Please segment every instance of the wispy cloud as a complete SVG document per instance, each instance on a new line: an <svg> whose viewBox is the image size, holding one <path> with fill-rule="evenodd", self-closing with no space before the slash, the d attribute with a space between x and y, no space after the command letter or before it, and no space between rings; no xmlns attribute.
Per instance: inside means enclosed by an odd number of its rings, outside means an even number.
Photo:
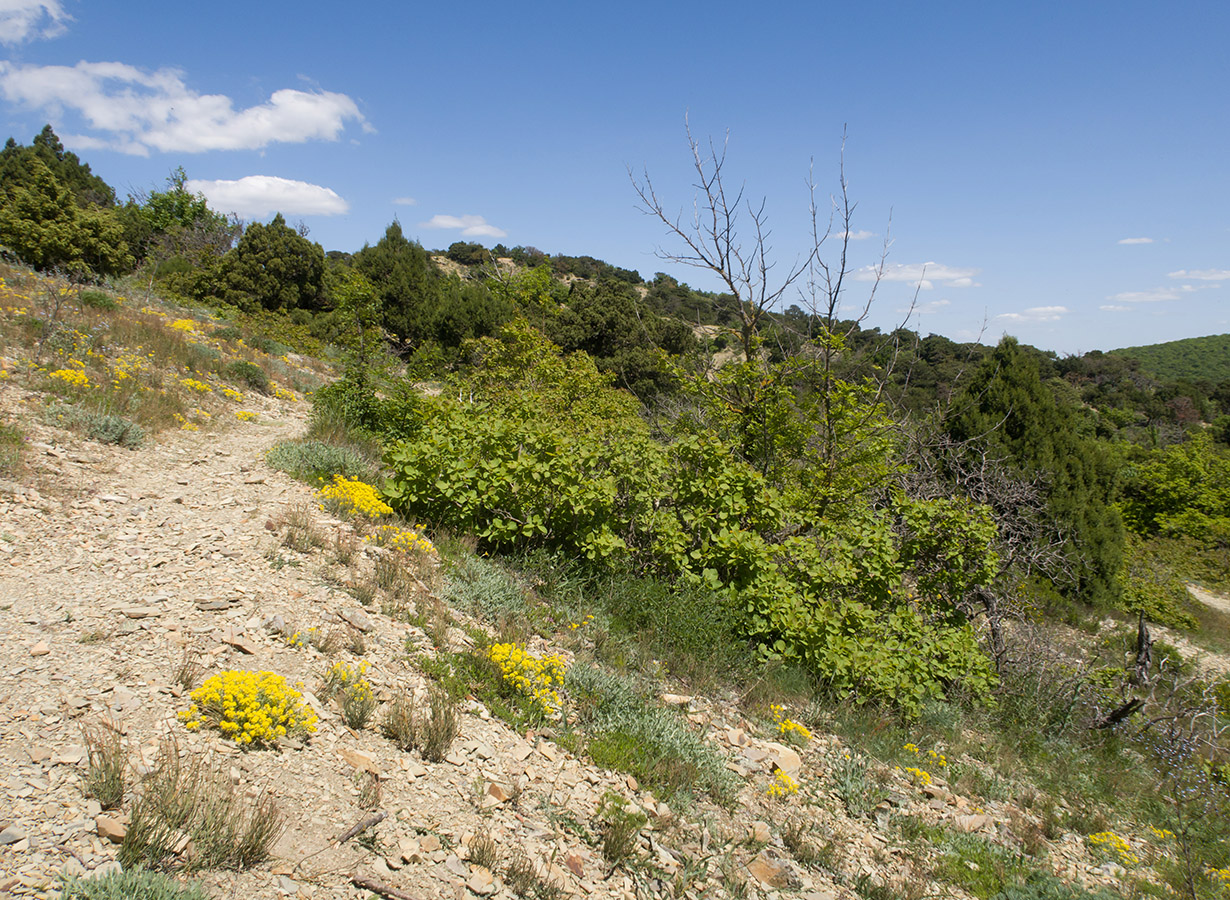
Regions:
<svg viewBox="0 0 1230 900"><path fill-rule="evenodd" d="M1116 312L1125 312L1130 311L1132 307L1120 305L1102 305L1098 308L1103 311Z"/></svg>
<svg viewBox="0 0 1230 900"><path fill-rule="evenodd" d="M414 197L404 196L393 199L394 205L407 206L412 206L417 205L417 201Z"/></svg>
<svg viewBox="0 0 1230 900"><path fill-rule="evenodd" d="M349 204L333 190L319 185L272 176L255 175L233 180L188 180L184 185L190 192L203 194L214 209L248 218L262 218L277 212L292 215L339 215L348 212Z"/></svg>
<svg viewBox="0 0 1230 900"><path fill-rule="evenodd" d="M923 290L931 290L937 282L947 287L974 287L981 286L972 280L979 270L974 268L951 267L933 262L918 264L905 264L885 265L882 269L878 266L864 266L854 273L854 279L860 281L873 281L904 282L909 283Z"/></svg>
<svg viewBox="0 0 1230 900"><path fill-rule="evenodd" d="M15 45L31 40L53 38L66 31L66 23L73 19L64 10L59 0L0 0L0 43Z"/></svg>
<svg viewBox="0 0 1230 900"><path fill-rule="evenodd" d="M1057 321L1070 312L1068 308L1061 306L1031 307L1019 313L1006 313L998 315L995 319L1017 322L1038 322Z"/></svg>
<svg viewBox="0 0 1230 900"><path fill-rule="evenodd" d="M98 148L145 156L152 150L166 152L192 152L259 149L274 143L299 143L311 140L337 140L349 121L371 130L354 101L346 95L327 91L276 90L263 104L237 110L232 99L221 94L200 94L188 87L180 71L166 68L151 72L118 62L80 62L74 66L21 65L0 60L0 96L55 117L70 109L82 115L92 134L67 135L73 145L87 149Z"/></svg>
<svg viewBox="0 0 1230 900"><path fill-rule="evenodd" d="M896 310L897 313L912 313L919 316L934 314L951 305L951 301L947 299L938 299L938 300L917 304L911 307L903 307Z"/></svg>
<svg viewBox="0 0 1230 900"><path fill-rule="evenodd" d="M1230 269L1184 270L1169 273L1167 276L1173 279L1196 280L1215 281L1230 281Z"/></svg>
<svg viewBox="0 0 1230 900"><path fill-rule="evenodd" d="M859 230L855 231L845 231L833 233L833 237L841 239L847 239L851 241L857 241L866 240L875 237L876 233L866 230Z"/></svg>
<svg viewBox="0 0 1230 900"><path fill-rule="evenodd" d="M437 214L428 221L420 224L421 228L438 229L460 229L461 236L468 237L485 237L502 238L507 236L507 232L486 222L485 217L474 215L467 215L457 216Z"/></svg>
<svg viewBox="0 0 1230 900"><path fill-rule="evenodd" d="M1160 287L1148 290L1123 292L1108 296L1107 300L1130 303L1148 303L1178 300L1181 296L1202 290L1219 287L1213 284L1197 285L1184 284L1170 287ZM1173 277L1178 273L1171 273Z"/></svg>
<svg viewBox="0 0 1230 900"><path fill-rule="evenodd" d="M1153 238L1147 237L1134 237L1117 240L1117 244L1122 245L1130 245L1151 244L1155 242Z"/></svg>

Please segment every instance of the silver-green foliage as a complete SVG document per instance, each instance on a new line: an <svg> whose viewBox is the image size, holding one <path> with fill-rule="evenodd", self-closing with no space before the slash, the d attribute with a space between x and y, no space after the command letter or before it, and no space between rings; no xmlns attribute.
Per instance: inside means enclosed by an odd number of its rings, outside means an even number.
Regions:
<svg viewBox="0 0 1230 900"><path fill-rule="evenodd" d="M693 731L677 713L649 701L641 696L630 681L593 665L578 662L571 666L565 678L565 689L577 711L584 729L591 734L612 734L626 736L641 758L638 762L647 770L656 764L677 762L686 768L693 777L696 789L722 801L732 799L736 789L731 773L725 767L725 758Z"/></svg>

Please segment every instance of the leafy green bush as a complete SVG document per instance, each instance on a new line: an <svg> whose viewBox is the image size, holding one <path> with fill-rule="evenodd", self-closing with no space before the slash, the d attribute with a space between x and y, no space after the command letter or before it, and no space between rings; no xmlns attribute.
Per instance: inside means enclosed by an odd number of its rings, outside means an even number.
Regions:
<svg viewBox="0 0 1230 900"><path fill-rule="evenodd" d="M141 868L131 870L111 872L104 876L89 878L68 878L63 881L60 896L62 900L207 900L208 896L197 883L182 884L168 875Z"/></svg>
<svg viewBox="0 0 1230 900"><path fill-rule="evenodd" d="M237 341L243 338L243 331L236 326L230 325L217 328L211 332L211 337L221 341Z"/></svg>
<svg viewBox="0 0 1230 900"><path fill-rule="evenodd" d="M360 454L353 449L315 440L293 440L280 442L268 451L266 459L270 466L285 472L295 478L316 485L322 480L328 481L336 474L368 483L376 481L376 474L372 465Z"/></svg>
<svg viewBox="0 0 1230 900"><path fill-rule="evenodd" d="M223 375L230 380L243 384L249 388L265 395L272 393L271 383L267 374L260 366L245 360L233 360L224 367Z"/></svg>
<svg viewBox="0 0 1230 900"><path fill-rule="evenodd" d="M80 293L78 298L83 306L102 311L113 311L119 308L119 303L114 299L101 291L95 290L85 290Z"/></svg>

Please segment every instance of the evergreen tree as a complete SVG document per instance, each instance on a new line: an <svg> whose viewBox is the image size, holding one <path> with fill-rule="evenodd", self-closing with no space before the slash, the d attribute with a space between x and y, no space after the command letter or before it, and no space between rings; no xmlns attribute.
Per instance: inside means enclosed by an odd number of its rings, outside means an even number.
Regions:
<svg viewBox="0 0 1230 900"><path fill-rule="evenodd" d="M353 264L375 287L382 311L384 328L400 341L420 342L432 336L432 321L441 297L441 277L423 247L405 237L399 222L395 220L386 230L384 237L374 246L367 245L354 256Z"/></svg>
<svg viewBox="0 0 1230 900"><path fill-rule="evenodd" d="M1053 529L1066 539L1065 572L1051 573L1058 586L1092 604L1116 603L1121 590L1118 580L1125 540L1122 519L1112 501L1114 468L1106 447L1080 434L1075 410L1058 402L1052 390L1042 381L1038 360L1026 352L1013 337L1005 337L976 373L954 407L956 411L949 421L949 432L956 440L967 442L974 453L986 453L988 458L1010 467L1027 480L1040 475L1045 485L1047 513Z"/></svg>
<svg viewBox="0 0 1230 900"><path fill-rule="evenodd" d="M131 269L134 261L123 238L123 230L113 211L95 206L77 207L71 189L59 181L48 166L36 157L25 160L26 177L16 182L5 182L0 198L0 243L9 247L27 264L42 270L62 268L76 276L120 274Z"/></svg>
<svg viewBox="0 0 1230 900"><path fill-rule="evenodd" d="M325 268L323 248L287 226L280 212L268 225L253 224L246 229L237 246L223 257L221 275L226 300L241 308L250 310L260 307L268 310L320 309L324 302L323 280Z"/></svg>

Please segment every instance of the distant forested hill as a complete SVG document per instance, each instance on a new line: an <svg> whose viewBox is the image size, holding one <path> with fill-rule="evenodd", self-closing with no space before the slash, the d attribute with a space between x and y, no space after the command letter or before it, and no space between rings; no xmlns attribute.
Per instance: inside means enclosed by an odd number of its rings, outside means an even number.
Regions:
<svg viewBox="0 0 1230 900"><path fill-rule="evenodd" d="M1211 381L1222 381L1230 378L1230 333L1182 340L1140 347L1132 347L1111 351L1113 355L1134 358L1140 361L1142 370L1155 377L1163 379L1191 379Z"/></svg>

